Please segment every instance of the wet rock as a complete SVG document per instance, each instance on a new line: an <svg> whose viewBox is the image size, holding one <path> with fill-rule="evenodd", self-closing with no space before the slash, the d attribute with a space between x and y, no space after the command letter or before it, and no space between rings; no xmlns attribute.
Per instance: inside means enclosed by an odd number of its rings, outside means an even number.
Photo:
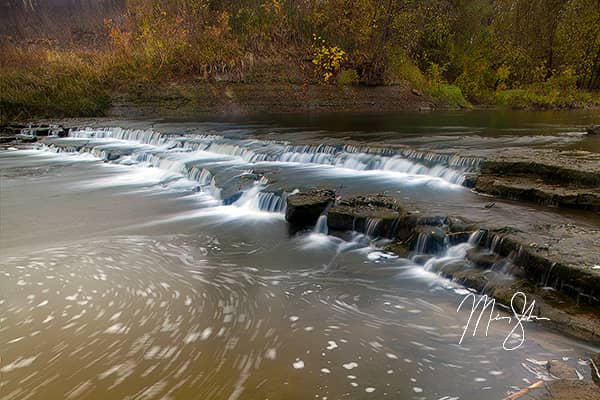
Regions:
<svg viewBox="0 0 600 400"><path fill-rule="evenodd" d="M396 241L396 240L386 244L384 247L385 250L388 251L392 252L403 258L407 258L409 256L410 252L410 248L408 244L404 242L398 241Z"/></svg>
<svg viewBox="0 0 600 400"><path fill-rule="evenodd" d="M219 182L218 185L221 189L221 196L224 200L225 205L231 204L239 198L243 192L249 189L263 176L255 173L247 173L235 176L230 178L223 182Z"/></svg>
<svg viewBox="0 0 600 400"><path fill-rule="evenodd" d="M30 143L37 142L38 140L37 136L27 135L20 134L16 136L17 140L18 140L24 143Z"/></svg>
<svg viewBox="0 0 600 400"><path fill-rule="evenodd" d="M476 191L508 199L532 202L542 205L556 207L572 208L590 210L595 211L600 210L600 191L596 188L587 188L578 186L575 184L565 185L547 184L543 182L524 178L511 178L495 176L483 176L478 178L475 187ZM491 208L495 203L486 204L486 208Z"/></svg>
<svg viewBox="0 0 600 400"><path fill-rule="evenodd" d="M448 216L447 219L448 228L450 232L455 233L459 233L466 232L471 233L478 230L478 226L462 218L455 216Z"/></svg>
<svg viewBox="0 0 600 400"><path fill-rule="evenodd" d="M349 230L367 233L374 236L394 236L399 226L403 224L402 220L408 215L403 207L394 198L381 194L374 195L360 196L341 201L330 209L328 213L328 226L330 230L334 230L345 231Z"/></svg>
<svg viewBox="0 0 600 400"><path fill-rule="evenodd" d="M449 223L449 220L447 216L422 216L417 218L416 225L428 226L443 227L447 227Z"/></svg>
<svg viewBox="0 0 600 400"><path fill-rule="evenodd" d="M477 174L470 173L466 173L463 180L462 185L468 188L473 188L476 186L477 180Z"/></svg>
<svg viewBox="0 0 600 400"><path fill-rule="evenodd" d="M597 187L600 183L600 174L597 165L594 169L594 164L597 163L597 159L591 159L581 164L586 167L577 168L573 168L573 159L563 165L553 161L560 158L553 154L546 156L553 159L534 161L534 159L526 160L489 160L483 161L480 165L480 174L477 180L478 186L480 180L485 177L502 178L510 177L511 179L520 178L521 181L529 179L535 182L541 183L567 185L576 185L588 187Z"/></svg>
<svg viewBox="0 0 600 400"><path fill-rule="evenodd" d="M591 373L593 381L597 384L596 385L600 386L600 353L595 353L590 359L591 369Z"/></svg>
<svg viewBox="0 0 600 400"><path fill-rule="evenodd" d="M498 255L488 251L483 251L479 248L474 248L467 250L466 255L467 259L475 266L479 268L486 269L491 269L494 264L498 262L501 259Z"/></svg>
<svg viewBox="0 0 600 400"><path fill-rule="evenodd" d="M541 400L600 400L600 391L592 384L581 381L561 380L547 383L546 391L539 391L540 397Z"/></svg>
<svg viewBox="0 0 600 400"><path fill-rule="evenodd" d="M448 229L449 231L447 235L448 242L450 245L454 245L462 243L467 242L473 233L479 230L478 226L459 217L454 216L450 216L447 218L448 224Z"/></svg>
<svg viewBox="0 0 600 400"><path fill-rule="evenodd" d="M531 243L522 239L523 234L508 227L503 229L487 231L482 237L481 246L485 247L502 257L509 257L514 265L518 267L530 281L535 282L542 286L552 286L576 299L580 299L585 302L598 303L598 294L597 289L600 285L600 271L579 263L568 263L563 261L552 252L538 248L538 246L530 246Z"/></svg>
<svg viewBox="0 0 600 400"><path fill-rule="evenodd" d="M335 191L327 189L314 189L304 192L302 192L288 196L287 200L286 219L291 226L295 229L301 229L314 226L321 214L335 199Z"/></svg>
<svg viewBox="0 0 600 400"><path fill-rule="evenodd" d="M222 201L223 205L231 205L235 203L236 201L240 199L243 194L243 192L241 191L229 195L225 197L224 197Z"/></svg>
<svg viewBox="0 0 600 400"><path fill-rule="evenodd" d="M532 282L527 279L514 279L490 270L485 270L469 268L461 268L456 265L438 268L443 275L493 298L500 303L513 308L520 313L532 306L532 315L547 319L534 321L550 328L580 339L595 343L600 343L600 318L595 307L579 304L574 300L561 292L539 288ZM523 293L525 297L521 295L515 296L519 292Z"/></svg>
<svg viewBox="0 0 600 400"><path fill-rule="evenodd" d="M445 277L450 278L454 276L460 272L469 269L466 263L462 260L453 260L451 261L439 260L436 262L430 263L431 270L441 274Z"/></svg>
<svg viewBox="0 0 600 400"><path fill-rule="evenodd" d="M590 135L600 135L600 125L594 125L586 128L586 132Z"/></svg>
<svg viewBox="0 0 600 400"><path fill-rule="evenodd" d="M414 234L411 241L411 249L419 253L435 254L441 252L445 247L446 231L438 226L422 225L417 225L414 231Z"/></svg>
<svg viewBox="0 0 600 400"><path fill-rule="evenodd" d="M490 280L487 275L492 273L491 271L487 271L468 269L462 269L455 271L445 271L445 275L450 278L451 278L467 287L474 289L480 292L484 292Z"/></svg>
<svg viewBox="0 0 600 400"><path fill-rule="evenodd" d="M578 376L576 370L565 363L561 361L555 360L550 360L546 366L547 370L553 377L557 379L570 380L578 380Z"/></svg>

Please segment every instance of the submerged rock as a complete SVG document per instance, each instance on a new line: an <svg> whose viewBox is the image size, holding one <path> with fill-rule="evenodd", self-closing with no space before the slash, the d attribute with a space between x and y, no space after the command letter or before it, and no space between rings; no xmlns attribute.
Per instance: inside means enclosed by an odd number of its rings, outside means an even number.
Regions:
<svg viewBox="0 0 600 400"><path fill-rule="evenodd" d="M285 218L294 229L301 229L314 226L320 216L335 199L335 191L327 189L314 189L290 195L287 198L287 206Z"/></svg>
<svg viewBox="0 0 600 400"><path fill-rule="evenodd" d="M555 360L550 360L546 366L549 373L554 377L558 379L571 380L578 380L578 376L576 370L565 363L561 361Z"/></svg>
<svg viewBox="0 0 600 400"><path fill-rule="evenodd" d="M384 246L384 250L392 252L403 258L405 258L409 256L410 252L410 246L406 243L401 241L395 240L389 243L388 243Z"/></svg>
<svg viewBox="0 0 600 400"><path fill-rule="evenodd" d="M490 269L496 263L500 260L499 256L489 251L482 250L478 248L474 248L467 250L466 255L467 259L472 262L474 266L484 269Z"/></svg>
<svg viewBox="0 0 600 400"><path fill-rule="evenodd" d="M591 135L600 135L600 125L594 125L586 128L586 132Z"/></svg>

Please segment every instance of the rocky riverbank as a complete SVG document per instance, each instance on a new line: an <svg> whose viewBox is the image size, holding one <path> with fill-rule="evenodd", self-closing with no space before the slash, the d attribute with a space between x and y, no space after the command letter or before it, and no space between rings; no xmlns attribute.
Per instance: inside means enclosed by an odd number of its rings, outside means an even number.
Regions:
<svg viewBox="0 0 600 400"><path fill-rule="evenodd" d="M396 199L380 194L343 199L337 198L332 190L316 189L289 196L286 218L292 227L299 228L314 225L320 215L327 214L329 232L358 231L374 237L384 237L390 239L384 248L403 257L416 257L431 270L496 299L502 304L510 305L513 294L520 291L527 294L529 301L535 300L535 315L550 319L544 323L559 331L600 344L600 315L597 311L600 304L600 261L597 254L578 254L581 260L573 261L574 254L568 254L568 246L555 245L552 252L542 246L524 240L525 232L513 232L510 227L495 229L455 216L424 215L408 211ZM447 247L467 242L471 244L465 258L455 259L433 258L443 254ZM600 243L600 231L583 231L579 237L590 237L589 249L594 248L594 243Z"/></svg>

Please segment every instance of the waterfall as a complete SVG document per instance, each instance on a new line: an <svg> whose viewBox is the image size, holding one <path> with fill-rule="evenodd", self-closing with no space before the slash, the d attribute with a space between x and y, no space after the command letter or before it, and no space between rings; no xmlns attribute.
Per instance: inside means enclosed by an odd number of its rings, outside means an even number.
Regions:
<svg viewBox="0 0 600 400"><path fill-rule="evenodd" d="M416 244L415 251L418 254L425 254L427 249L427 246L429 238L429 234L425 233L419 233Z"/></svg>
<svg viewBox="0 0 600 400"><path fill-rule="evenodd" d="M328 233L327 215L325 214L321 214L318 219L313 230L314 233L322 234L327 235Z"/></svg>
<svg viewBox="0 0 600 400"><path fill-rule="evenodd" d="M184 136L172 135L164 135L152 130L141 130L114 128L95 129L87 128L82 130L73 130L69 132L71 138L110 139L122 141L132 141L144 144L178 149L184 151L204 151L239 158L249 163L266 162L276 162L327 165L359 171L382 171L436 177L455 184L462 184L465 173L478 168L480 159L472 157L463 157L453 154L422 151L404 148L388 148L346 145L294 145L283 142L248 139L231 139L209 134Z"/></svg>
<svg viewBox="0 0 600 400"><path fill-rule="evenodd" d="M468 243L474 246L479 246L481 243L487 232L484 230L478 230L474 232L469 236Z"/></svg>
<svg viewBox="0 0 600 400"><path fill-rule="evenodd" d="M286 203L285 195L279 195L273 192L265 192L261 191L264 187L260 184L255 184L253 187L243 193L241 197L232 204L241 208L246 208L255 211L262 211L276 213L285 213Z"/></svg>
<svg viewBox="0 0 600 400"><path fill-rule="evenodd" d="M366 220L365 227L365 234L369 237L374 237L377 229L382 220L379 218L369 218Z"/></svg>

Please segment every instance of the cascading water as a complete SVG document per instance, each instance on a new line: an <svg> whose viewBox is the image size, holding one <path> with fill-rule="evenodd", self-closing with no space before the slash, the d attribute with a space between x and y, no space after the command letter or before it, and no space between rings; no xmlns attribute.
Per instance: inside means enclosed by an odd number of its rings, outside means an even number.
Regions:
<svg viewBox="0 0 600 400"><path fill-rule="evenodd" d="M313 231L315 233L327 235L328 234L327 215L325 214L321 214L323 215L320 215L314 228Z"/></svg>
<svg viewBox="0 0 600 400"><path fill-rule="evenodd" d="M458 263L463 263L465 259L467 251L472 248L477 246L478 241L480 240L485 231L478 230L471 234L467 242L448 247L442 255L430 259L425 262L424 269L427 271L438 271L449 264Z"/></svg>
<svg viewBox="0 0 600 400"><path fill-rule="evenodd" d="M380 218L368 218L365 225L365 234L369 237L374 237L376 233L378 227L382 221Z"/></svg>
<svg viewBox="0 0 600 400"><path fill-rule="evenodd" d="M271 192L262 192L263 187L259 182L251 188L243 193L241 197L235 202L232 204L241 208L246 208L255 211L263 211L275 213L284 213L286 205L285 195L281 195Z"/></svg>
<svg viewBox="0 0 600 400"><path fill-rule="evenodd" d="M427 246L429 238L429 234L422 232L418 234L416 245L414 250L416 254L425 254L427 249Z"/></svg>
<svg viewBox="0 0 600 400"><path fill-rule="evenodd" d="M464 179L464 173L476 169L479 163L478 159L449 154L426 152L403 148L393 149L373 147L360 147L349 145L291 145L286 143L244 139L231 139L215 135L174 136L164 135L151 130L130 130L118 128L88 129L69 132L71 138L112 139L123 141L133 141L146 144L189 151L205 151L240 158L249 163L266 162L277 162L326 165L360 171L381 171L394 172L412 175L423 175L439 178L451 183L460 184Z"/></svg>

